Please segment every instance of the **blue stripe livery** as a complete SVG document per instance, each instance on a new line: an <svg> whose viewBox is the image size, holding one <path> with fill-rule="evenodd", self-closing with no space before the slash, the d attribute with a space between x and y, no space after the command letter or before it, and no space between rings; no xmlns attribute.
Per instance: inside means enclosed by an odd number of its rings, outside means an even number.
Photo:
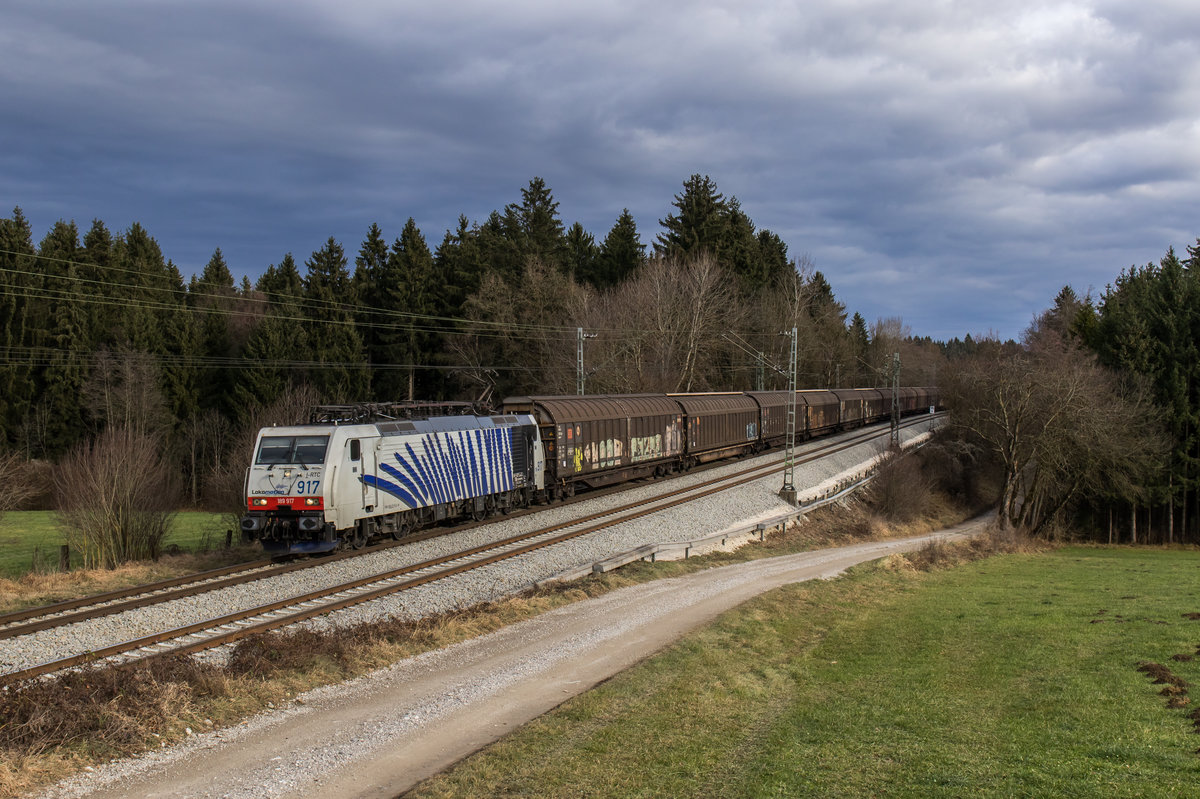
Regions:
<svg viewBox="0 0 1200 799"><path fill-rule="evenodd" d="M406 438L401 448L378 463L379 474L363 476L362 481L397 498L411 508L418 508L511 490L515 484L512 461L511 432L506 428L490 428L425 434Z"/></svg>

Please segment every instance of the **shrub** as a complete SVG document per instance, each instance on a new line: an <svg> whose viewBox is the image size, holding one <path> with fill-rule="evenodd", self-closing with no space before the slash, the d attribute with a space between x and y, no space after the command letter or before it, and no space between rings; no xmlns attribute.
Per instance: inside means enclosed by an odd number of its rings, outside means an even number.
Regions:
<svg viewBox="0 0 1200 799"><path fill-rule="evenodd" d="M907 522L925 514L934 497L929 481L923 474L919 464L913 456L888 450L880 459L876 474L867 493L867 501L879 513L891 521Z"/></svg>
<svg viewBox="0 0 1200 799"><path fill-rule="evenodd" d="M57 513L69 544L83 556L85 567L112 567L132 560L155 559L160 554L163 541L180 500L179 481L175 468L164 458L157 437L124 428L110 428L89 444L81 445L64 458L55 474Z"/></svg>
<svg viewBox="0 0 1200 799"><path fill-rule="evenodd" d="M0 457L0 483L4 488L0 493L0 515L8 511L25 509L26 503L37 497L41 483L38 479L38 471L34 462L29 462L16 453L2 453Z"/></svg>

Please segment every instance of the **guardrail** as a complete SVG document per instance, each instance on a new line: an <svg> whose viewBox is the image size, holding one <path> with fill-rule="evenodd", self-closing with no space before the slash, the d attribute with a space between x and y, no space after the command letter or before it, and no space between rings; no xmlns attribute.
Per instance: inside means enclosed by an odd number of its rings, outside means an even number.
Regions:
<svg viewBox="0 0 1200 799"><path fill-rule="evenodd" d="M795 523L808 512L837 501L857 490L871 481L875 477L876 469L874 461L871 466L841 480L801 503L797 509L744 528L736 528L702 538L687 541L650 544L585 565L566 570L534 583L538 589L554 583L571 581L593 574L600 574L639 560L653 562L661 555L677 555L682 551L684 559L689 557L693 550L716 544L725 545L729 539L745 537L749 540L764 540L768 531L778 527L781 533L789 523ZM918 440L908 443L911 448L922 446L927 437L923 436Z"/></svg>

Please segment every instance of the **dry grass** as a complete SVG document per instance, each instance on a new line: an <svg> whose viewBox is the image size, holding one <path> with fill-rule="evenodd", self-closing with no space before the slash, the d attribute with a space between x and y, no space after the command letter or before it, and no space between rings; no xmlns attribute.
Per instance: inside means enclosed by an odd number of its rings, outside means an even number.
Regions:
<svg viewBox="0 0 1200 799"><path fill-rule="evenodd" d="M270 633L240 641L226 668L202 664L190 658L167 657L125 666L92 669L0 689L0 797L16 796L92 765L174 743L195 731L225 726L286 701L308 689L349 679L408 657L479 636L562 605L598 595L631 581L609 575L583 584L533 590L522 596L416 621L390 621L321 633L303 630Z"/></svg>
<svg viewBox="0 0 1200 799"><path fill-rule="evenodd" d="M1029 553L1051 550L1054 546L1042 540L1030 538L1022 533L991 528L983 535L960 541L946 542L934 541L914 552L891 556L889 560L894 564L896 558L905 561L911 568L921 571L928 571L939 568L947 568L1000 554Z"/></svg>
<svg viewBox="0 0 1200 799"><path fill-rule="evenodd" d="M0 613L56 602L176 577L226 565L261 558L261 553L246 547L239 547L234 549L161 556L157 561L141 561L125 564L112 569L79 569L68 572L28 573L16 579L0 578Z"/></svg>

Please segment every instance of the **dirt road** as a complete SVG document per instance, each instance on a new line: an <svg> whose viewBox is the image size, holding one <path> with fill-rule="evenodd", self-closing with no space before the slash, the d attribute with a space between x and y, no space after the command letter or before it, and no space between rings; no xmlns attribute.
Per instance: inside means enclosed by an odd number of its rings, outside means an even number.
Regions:
<svg viewBox="0 0 1200 799"><path fill-rule="evenodd" d="M758 594L789 583L834 576L850 566L894 552L919 548L931 539L974 534L986 524L977 520L947 532L896 541L874 542L744 563L623 589L592 600L576 603L486 636L414 658L345 685L309 692L290 707L251 720L237 727L197 736L176 749L110 765L48 795L57 797L84 796L95 799L227 797L231 799L273 798L393 797L530 720L652 654L683 635Z"/></svg>

